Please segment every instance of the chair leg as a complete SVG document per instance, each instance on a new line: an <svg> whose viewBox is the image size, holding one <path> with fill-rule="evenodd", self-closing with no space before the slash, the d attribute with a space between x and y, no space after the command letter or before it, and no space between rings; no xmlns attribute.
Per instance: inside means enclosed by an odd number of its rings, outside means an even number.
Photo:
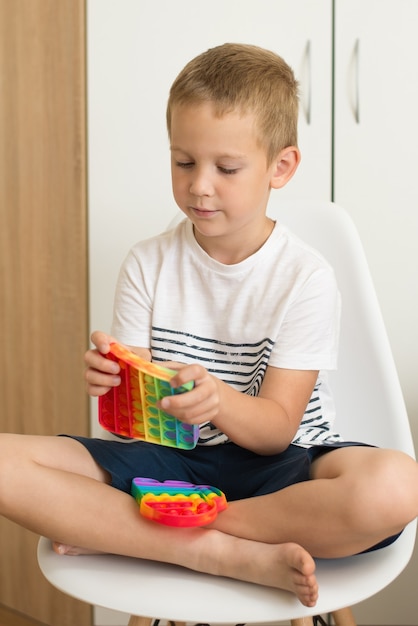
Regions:
<svg viewBox="0 0 418 626"><path fill-rule="evenodd" d="M151 618L138 616L131 616L129 622L128 621L128 626L151 626L151 624L153 620Z"/></svg>
<svg viewBox="0 0 418 626"><path fill-rule="evenodd" d="M291 621L291 626L313 626L313 621L312 617L308 616L309 617L300 618L292 620Z"/></svg>
<svg viewBox="0 0 418 626"><path fill-rule="evenodd" d="M137 616L132 615L128 623L128 626L151 626L152 622L154 621L152 618ZM170 621L168 622L169 626L186 626L186 622L180 622Z"/></svg>
<svg viewBox="0 0 418 626"><path fill-rule="evenodd" d="M332 616L336 626L356 626L356 622L350 607L347 607L342 609L332 612Z"/></svg>

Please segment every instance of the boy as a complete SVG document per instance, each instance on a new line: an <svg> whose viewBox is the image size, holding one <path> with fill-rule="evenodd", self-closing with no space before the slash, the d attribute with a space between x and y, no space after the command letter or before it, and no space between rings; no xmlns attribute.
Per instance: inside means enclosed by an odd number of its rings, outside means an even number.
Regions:
<svg viewBox="0 0 418 626"><path fill-rule="evenodd" d="M296 171L300 158L297 146L297 84L289 67L277 55L253 46L225 44L198 56L185 67L172 86L167 110L174 198L187 218L173 230L134 246L122 267L116 294L112 335L144 358L176 367L173 386L194 380L193 391L161 400L164 409L182 421L200 426L199 446L189 452L138 442L130 443L66 437L26 437L4 434L0 441L1 476L0 503L2 514L40 534L53 538L57 552L71 554L104 551L179 564L188 568L291 590L305 606L314 606L318 595L313 556L330 558L353 554L393 540L418 513L418 475L416 461L401 453L343 441L333 430L324 370L335 368L340 303L333 273L325 260L265 214L271 190L283 187ZM211 526L198 529L171 529L139 517L136 504L129 494L131 479L137 475L210 484L224 490L230 504ZM118 366L105 358L112 337L97 331L91 336L96 349L86 352L86 378L89 394L99 396L120 383ZM29 489L38 506L28 508L26 494Z"/></svg>

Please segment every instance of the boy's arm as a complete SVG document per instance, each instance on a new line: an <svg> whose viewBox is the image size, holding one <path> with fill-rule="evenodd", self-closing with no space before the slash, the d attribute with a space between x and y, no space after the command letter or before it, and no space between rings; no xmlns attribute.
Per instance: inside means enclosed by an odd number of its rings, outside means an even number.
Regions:
<svg viewBox="0 0 418 626"><path fill-rule="evenodd" d="M165 410L186 423L198 424L210 421L238 445L260 454L274 454L286 449L293 439L303 416L318 377L318 371L284 369L268 367L258 398L240 392L210 374L201 365L189 365L181 368L171 382L176 387L192 379L196 383L193 390L184 394L165 398L162 405Z"/></svg>

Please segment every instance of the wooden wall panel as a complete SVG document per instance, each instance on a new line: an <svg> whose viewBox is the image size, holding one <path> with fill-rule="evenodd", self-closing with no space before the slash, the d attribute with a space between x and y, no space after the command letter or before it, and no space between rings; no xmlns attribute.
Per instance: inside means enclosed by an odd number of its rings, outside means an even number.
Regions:
<svg viewBox="0 0 418 626"><path fill-rule="evenodd" d="M1 431L40 434L67 432L88 433L88 403L83 380L83 354L87 345L88 323L86 215L85 21L85 0L0 0L0 355L0 427ZM0 602L47 624L88 626L91 622L91 607L75 601L54 590L42 577L36 563L36 536L5 520L0 521Z"/></svg>

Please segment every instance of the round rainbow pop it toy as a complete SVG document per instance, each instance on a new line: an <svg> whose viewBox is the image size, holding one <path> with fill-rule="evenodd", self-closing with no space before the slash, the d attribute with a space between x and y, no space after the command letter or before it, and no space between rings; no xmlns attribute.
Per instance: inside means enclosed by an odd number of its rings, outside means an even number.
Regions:
<svg viewBox="0 0 418 626"><path fill-rule="evenodd" d="M225 496L222 491L214 487L206 485L197 485L182 481L169 480L162 482L149 478L138 477L133 479L131 493L138 503L140 508L140 513L145 517L159 523L176 527L190 527L207 525L215 519L218 513L226 509L227 503Z"/></svg>

